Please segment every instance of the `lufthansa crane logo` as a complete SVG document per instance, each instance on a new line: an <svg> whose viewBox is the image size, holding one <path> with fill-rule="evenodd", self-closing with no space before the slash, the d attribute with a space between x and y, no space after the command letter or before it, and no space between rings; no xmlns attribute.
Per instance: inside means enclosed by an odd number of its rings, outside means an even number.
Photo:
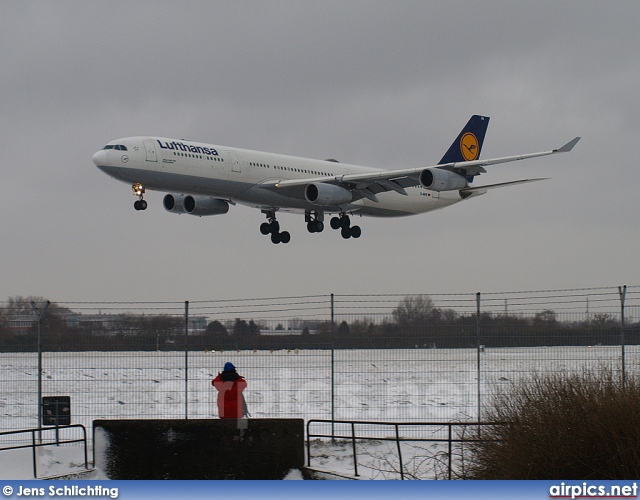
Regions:
<svg viewBox="0 0 640 500"><path fill-rule="evenodd" d="M479 154L479 144L478 140L474 134L470 132L466 132L462 137L460 141L460 147L463 158L467 161L471 161L477 159Z"/></svg>

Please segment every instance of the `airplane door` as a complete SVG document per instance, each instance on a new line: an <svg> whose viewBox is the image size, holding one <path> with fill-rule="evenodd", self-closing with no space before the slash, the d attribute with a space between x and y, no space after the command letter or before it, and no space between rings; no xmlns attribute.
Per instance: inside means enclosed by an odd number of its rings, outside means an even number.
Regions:
<svg viewBox="0 0 640 500"><path fill-rule="evenodd" d="M231 164L231 170L234 172L241 172L241 166L240 161L238 155L234 152L229 151L228 153L230 158Z"/></svg>
<svg viewBox="0 0 640 500"><path fill-rule="evenodd" d="M157 162L157 157L155 145L153 140L145 140L144 143L145 148L146 152L146 161Z"/></svg>

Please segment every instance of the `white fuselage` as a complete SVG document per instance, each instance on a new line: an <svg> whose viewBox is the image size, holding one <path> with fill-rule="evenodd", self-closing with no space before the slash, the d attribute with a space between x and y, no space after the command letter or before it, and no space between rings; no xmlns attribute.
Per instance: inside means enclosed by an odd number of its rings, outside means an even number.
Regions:
<svg viewBox="0 0 640 500"><path fill-rule="evenodd" d="M431 191L417 185L406 188L406 195L395 191L382 192L377 195L377 202L366 198L359 199L344 205L320 206L310 203L299 192L293 197L290 192L264 188L286 180L307 179L311 181L339 177L344 175L377 172L382 170L324 160L318 160L158 137L131 137L112 141L113 149L104 149L93 155L94 163L108 175L127 183L140 183L147 189L193 195L204 195L265 210L276 210L300 212L324 212L328 213L355 212L361 215L384 217L412 215L442 208L462 200L459 191Z"/></svg>

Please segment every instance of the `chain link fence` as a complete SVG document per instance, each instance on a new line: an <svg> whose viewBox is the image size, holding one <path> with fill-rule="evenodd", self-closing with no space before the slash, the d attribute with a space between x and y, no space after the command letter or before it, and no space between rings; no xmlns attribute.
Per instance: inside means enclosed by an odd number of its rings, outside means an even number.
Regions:
<svg viewBox="0 0 640 500"><path fill-rule="evenodd" d="M93 419L136 418L217 418L216 395L210 382L229 360L250 383L245 393L252 417L422 422L481 420L492 393L534 373L610 370L632 376L640 367L640 286L473 294L303 296L192 302L87 303L47 303L41 298L13 298L0 305L0 431L38 427L42 419L41 397L71 396L71 422L90 427Z"/></svg>

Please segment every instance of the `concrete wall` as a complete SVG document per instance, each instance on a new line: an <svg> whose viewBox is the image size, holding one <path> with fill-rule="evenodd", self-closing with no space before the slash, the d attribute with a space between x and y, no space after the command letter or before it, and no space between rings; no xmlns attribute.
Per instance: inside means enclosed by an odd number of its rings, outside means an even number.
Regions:
<svg viewBox="0 0 640 500"><path fill-rule="evenodd" d="M282 479L291 468L302 467L304 463L304 419L198 419L194 420L94 420L94 444L96 455L96 466L111 479Z"/></svg>

